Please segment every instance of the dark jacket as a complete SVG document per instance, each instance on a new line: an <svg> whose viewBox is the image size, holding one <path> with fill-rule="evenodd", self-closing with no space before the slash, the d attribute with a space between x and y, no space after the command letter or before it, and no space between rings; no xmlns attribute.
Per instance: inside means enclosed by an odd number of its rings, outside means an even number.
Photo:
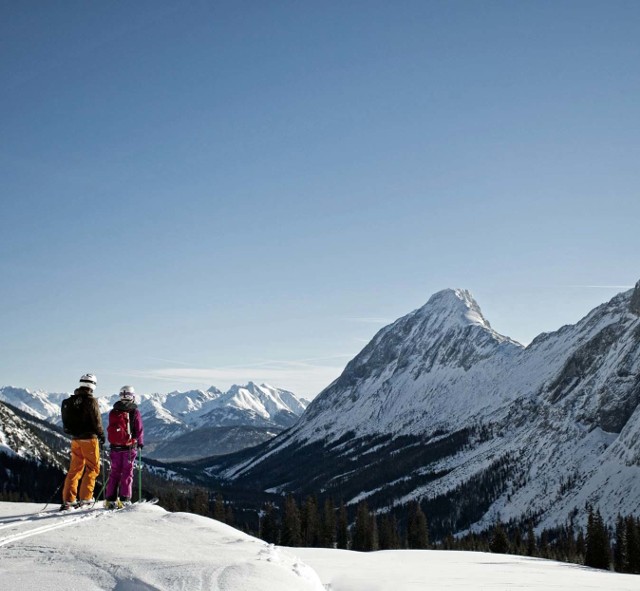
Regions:
<svg viewBox="0 0 640 591"><path fill-rule="evenodd" d="M144 446L144 430L141 415L135 402L124 400L119 400L113 405L113 410L128 412L129 414L130 435L136 440L138 446ZM111 449L117 450L130 449L126 446L117 446L111 445Z"/></svg>
<svg viewBox="0 0 640 591"><path fill-rule="evenodd" d="M97 438L104 442L105 435L102 423L98 402L89 388L81 387L74 391L74 396L81 396L85 399L82 405L82 418L81 422L82 426L82 430L71 437L74 439L86 439Z"/></svg>

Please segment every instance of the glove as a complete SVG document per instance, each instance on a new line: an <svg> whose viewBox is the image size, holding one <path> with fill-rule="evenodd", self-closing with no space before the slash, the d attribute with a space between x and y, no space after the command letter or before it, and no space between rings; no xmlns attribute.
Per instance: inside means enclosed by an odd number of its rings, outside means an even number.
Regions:
<svg viewBox="0 0 640 591"><path fill-rule="evenodd" d="M98 438L100 445L104 445L106 440L104 435L99 435Z"/></svg>
<svg viewBox="0 0 640 591"><path fill-rule="evenodd" d="M142 449L144 448L144 444L140 443L138 443L137 446L138 449Z"/></svg>

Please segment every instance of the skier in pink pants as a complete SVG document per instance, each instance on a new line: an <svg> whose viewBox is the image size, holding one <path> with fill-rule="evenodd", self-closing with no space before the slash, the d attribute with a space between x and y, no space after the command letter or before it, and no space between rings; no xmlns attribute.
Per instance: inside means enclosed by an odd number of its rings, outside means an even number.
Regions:
<svg viewBox="0 0 640 591"><path fill-rule="evenodd" d="M109 415L109 422L107 433L110 446L110 453L111 467L106 490L106 508L115 508L118 504L118 499L123 505L131 504L133 475L137 453L137 449L142 449L144 445L144 430L141 416L135 401L135 392L133 386L123 386L120 391L120 398L115 404Z"/></svg>

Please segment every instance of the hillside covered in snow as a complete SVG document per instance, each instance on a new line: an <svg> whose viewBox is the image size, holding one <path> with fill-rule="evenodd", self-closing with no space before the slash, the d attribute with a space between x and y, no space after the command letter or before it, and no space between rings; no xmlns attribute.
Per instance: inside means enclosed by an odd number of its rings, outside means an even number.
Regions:
<svg viewBox="0 0 640 591"><path fill-rule="evenodd" d="M298 424L262 447L211 462L205 469L210 476L238 487L253 487L268 491L333 496L353 505L365 499L376 511L389 512L414 500L421 501L435 535L485 528L496 521L535 522L539 528L561 525L571 518L584 525L587 504L598 506L610 524L618 514L640 513L640 281L634 290L622 293L588 313L580 322L537 337L527 348L493 330L470 293L464 290L445 290L434 294L424 306L382 329L347 366L342 374L312 402Z"/></svg>
<svg viewBox="0 0 640 591"><path fill-rule="evenodd" d="M43 505L0 502L0 578L3 588L36 591L60 589L82 589L86 591L165 591L205 589L220 591L434 591L466 591L473 589L500 591L505 589L582 591L595 590L638 591L638 576L620 574L538 559L493 554L439 551L393 551L362 553L340 550L301 548L291 549L271 545L211 519L186 513L169 513L155 505L136 505L116 513L95 509L62 514L54 510L43 511Z"/></svg>

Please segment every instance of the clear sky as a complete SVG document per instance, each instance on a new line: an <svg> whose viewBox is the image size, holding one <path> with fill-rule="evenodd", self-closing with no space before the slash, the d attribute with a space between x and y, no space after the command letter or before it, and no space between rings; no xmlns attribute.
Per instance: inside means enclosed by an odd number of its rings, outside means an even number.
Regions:
<svg viewBox="0 0 640 591"><path fill-rule="evenodd" d="M575 321L640 278L640 1L577 0L222 1L48 2L0 0L0 384L69 392L84 371L98 374L98 394L110 394L127 382L146 392L266 381L311 398L327 385L382 326L424 304L433 293L447 287L469 289L496 330L526 344L538 334Z"/></svg>

